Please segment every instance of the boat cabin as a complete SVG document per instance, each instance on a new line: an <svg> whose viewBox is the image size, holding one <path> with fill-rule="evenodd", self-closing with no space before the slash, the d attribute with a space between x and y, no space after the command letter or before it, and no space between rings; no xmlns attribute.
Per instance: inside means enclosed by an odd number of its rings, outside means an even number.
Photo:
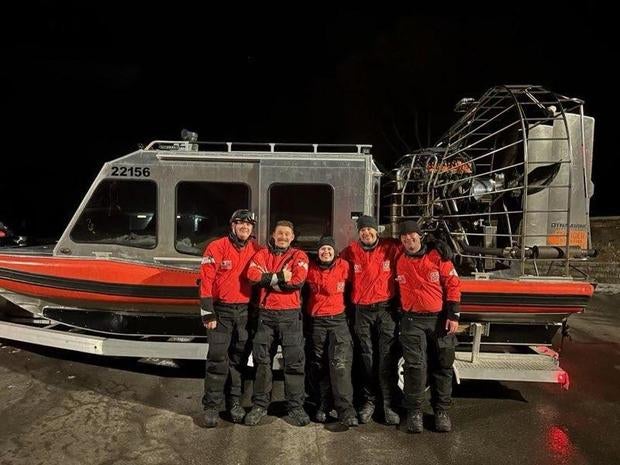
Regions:
<svg viewBox="0 0 620 465"><path fill-rule="evenodd" d="M372 158L370 145L200 143L192 141L154 141L139 150L105 164L54 249L54 255L117 258L191 267L198 266L206 243L229 232L229 217L235 209L249 208L257 214L256 237L260 244L266 243L275 222L287 218L295 224L296 246L310 251L322 235L333 235L339 250L356 236L355 221L360 214L379 215L379 181L381 174Z"/></svg>

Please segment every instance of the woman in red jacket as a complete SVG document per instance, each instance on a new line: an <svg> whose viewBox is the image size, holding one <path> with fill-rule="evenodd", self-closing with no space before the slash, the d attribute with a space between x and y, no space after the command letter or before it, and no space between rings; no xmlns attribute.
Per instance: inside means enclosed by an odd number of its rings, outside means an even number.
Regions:
<svg viewBox="0 0 620 465"><path fill-rule="evenodd" d="M309 288L307 310L311 318L311 378L320 395L320 403L315 419L319 422L325 422L332 403L330 397L337 411L341 423L346 426L357 426L358 422L353 403L353 391L351 377L353 351L352 340L345 314L344 294L346 283L349 279L349 262L335 256L335 240L331 237L322 237L319 242L317 260L310 263L306 282Z"/></svg>

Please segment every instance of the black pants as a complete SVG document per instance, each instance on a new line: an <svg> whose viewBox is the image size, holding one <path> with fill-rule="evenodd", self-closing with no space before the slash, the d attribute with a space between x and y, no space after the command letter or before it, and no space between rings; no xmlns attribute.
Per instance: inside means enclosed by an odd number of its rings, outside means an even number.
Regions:
<svg viewBox="0 0 620 465"><path fill-rule="evenodd" d="M248 312L247 305L221 305L216 304L215 309L217 317L217 325L215 329L207 329L207 335L209 346L206 364L205 387L205 393L203 397L203 405L207 408L220 408L224 400L224 393L227 380L229 384L229 401L234 402L239 400L241 396L247 360L251 348L248 335Z"/></svg>
<svg viewBox="0 0 620 465"><path fill-rule="evenodd" d="M282 351L284 362L284 378L285 396L289 410L303 406L305 397L304 374L305 357L304 350L303 328L300 309L292 310L271 311L260 309L258 317L257 328L253 343L253 358L256 369L253 398L254 405L267 408L270 402L272 386L272 361L279 343L282 347Z"/></svg>
<svg viewBox="0 0 620 465"><path fill-rule="evenodd" d="M362 367L362 394L365 401L376 402L377 391L380 390L384 404L391 406L394 399L397 382L397 372L398 350L397 337L398 315L387 302L368 306L356 306L354 330L359 344Z"/></svg>
<svg viewBox="0 0 620 465"><path fill-rule="evenodd" d="M353 344L348 324L344 313L331 317L316 317L311 320L311 377L314 388L318 390L320 398L320 406L330 406L333 398L333 404L341 417L347 412L353 411L353 390L351 378L353 351Z"/></svg>
<svg viewBox="0 0 620 465"><path fill-rule="evenodd" d="M403 312L400 324L400 341L402 346L404 361L404 381L405 407L410 410L418 410L422 407L427 379L427 375L430 379L431 393L431 401L434 409L448 409L451 404L452 381L453 371L452 367L455 357L456 336L447 334L445 327L445 317L434 314L428 315Z"/></svg>

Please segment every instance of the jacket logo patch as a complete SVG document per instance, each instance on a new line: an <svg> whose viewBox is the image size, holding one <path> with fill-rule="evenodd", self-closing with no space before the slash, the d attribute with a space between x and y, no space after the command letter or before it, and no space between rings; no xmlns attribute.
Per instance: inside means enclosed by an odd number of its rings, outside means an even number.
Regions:
<svg viewBox="0 0 620 465"><path fill-rule="evenodd" d="M382 267L383 269L383 271L390 271L390 262L389 260L385 260Z"/></svg>
<svg viewBox="0 0 620 465"><path fill-rule="evenodd" d="M361 265L357 264L354 264L354 272L356 273L360 273L362 272L362 268Z"/></svg>
<svg viewBox="0 0 620 465"><path fill-rule="evenodd" d="M215 263L215 259L211 256L204 256L202 259L201 264L213 264Z"/></svg>
<svg viewBox="0 0 620 465"><path fill-rule="evenodd" d="M396 281L402 284L406 284L406 279L405 275L399 275L396 277Z"/></svg>
<svg viewBox="0 0 620 465"><path fill-rule="evenodd" d="M342 293L345 291L345 281L341 281L337 283L337 292Z"/></svg>
<svg viewBox="0 0 620 465"><path fill-rule="evenodd" d="M440 280L440 276L438 271L434 270L429 273L428 278L430 282L439 282Z"/></svg>
<svg viewBox="0 0 620 465"><path fill-rule="evenodd" d="M232 268L232 261L230 260L223 260L221 264L221 269L226 270L231 270Z"/></svg>

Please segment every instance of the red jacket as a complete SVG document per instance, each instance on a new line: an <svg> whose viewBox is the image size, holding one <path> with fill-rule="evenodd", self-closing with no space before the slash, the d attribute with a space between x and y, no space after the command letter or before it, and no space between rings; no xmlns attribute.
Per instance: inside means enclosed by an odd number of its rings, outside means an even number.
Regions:
<svg viewBox="0 0 620 465"><path fill-rule="evenodd" d="M404 253L400 254L396 262L397 281L400 289L400 300L403 312L439 313L442 309L444 301L460 303L460 281L457 273L451 261L441 259L440 254L434 249L418 257L409 256Z"/></svg>
<svg viewBox="0 0 620 465"><path fill-rule="evenodd" d="M327 316L333 316L343 313L345 309L344 295L346 282L350 279L349 274L350 266L348 262L340 258L335 258L334 262L330 268L322 268L314 261L310 263L308 274L306 282L309 287L309 295L307 305L307 310L310 315L314 317Z"/></svg>
<svg viewBox="0 0 620 465"><path fill-rule="evenodd" d="M374 249L368 251L363 249L359 241L351 242L339 255L350 263L352 280L351 300L353 304L368 305L389 300L395 296L395 282L394 261L400 243L394 239L386 238L379 238L378 243Z"/></svg>
<svg viewBox="0 0 620 465"><path fill-rule="evenodd" d="M246 278L247 265L259 248L255 241L251 240L243 247L239 248L227 237L223 237L210 243L205 250L202 260L200 271L201 278L200 293L200 298L211 298L216 302L231 303L249 303L251 294L251 284Z"/></svg>
<svg viewBox="0 0 620 465"><path fill-rule="evenodd" d="M300 290L304 283L308 272L308 256L302 251L291 247L283 253L276 253L270 248L263 248L256 253L252 259L248 268L247 277L252 284L260 286L259 308L270 310L285 310L300 309L301 305ZM284 282L280 273L286 268L292 272L292 279L288 282Z"/></svg>

